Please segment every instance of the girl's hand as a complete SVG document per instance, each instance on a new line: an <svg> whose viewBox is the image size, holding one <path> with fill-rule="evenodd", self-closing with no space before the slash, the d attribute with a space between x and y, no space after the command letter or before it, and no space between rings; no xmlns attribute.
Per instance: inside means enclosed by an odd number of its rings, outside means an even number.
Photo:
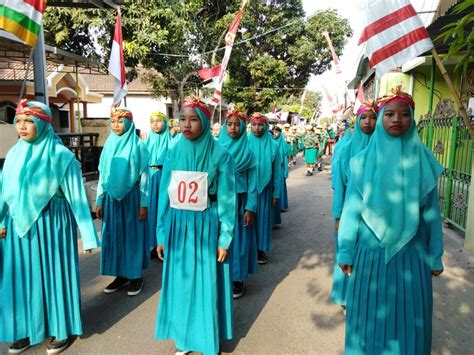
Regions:
<svg viewBox="0 0 474 355"><path fill-rule="evenodd" d="M273 203L272 201L273 207L277 207L278 205L278 199L274 198L273 199Z"/></svg>
<svg viewBox="0 0 474 355"><path fill-rule="evenodd" d="M245 211L244 216L244 225L245 227L250 226L254 223L254 213L250 211Z"/></svg>
<svg viewBox="0 0 474 355"><path fill-rule="evenodd" d="M96 215L99 219L103 219L103 206L97 206L96 209Z"/></svg>
<svg viewBox="0 0 474 355"><path fill-rule="evenodd" d="M217 261L223 263L227 255L227 249L219 248L218 247L217 254Z"/></svg>
<svg viewBox="0 0 474 355"><path fill-rule="evenodd" d="M93 250L94 249L87 249L89 250L84 250L84 254L91 254Z"/></svg>
<svg viewBox="0 0 474 355"><path fill-rule="evenodd" d="M164 245L160 245L156 247L157 254L159 259L162 261L164 261Z"/></svg>
<svg viewBox="0 0 474 355"><path fill-rule="evenodd" d="M443 269L441 270L432 270L431 272L432 276L437 277L438 277L442 274L444 270Z"/></svg>
<svg viewBox="0 0 474 355"><path fill-rule="evenodd" d="M337 233L339 229L340 220L339 218L335 220L335 227Z"/></svg>
<svg viewBox="0 0 474 355"><path fill-rule="evenodd" d="M148 215L147 208L148 207L140 207L139 212L139 217L140 221L144 221L146 220Z"/></svg>
<svg viewBox="0 0 474 355"><path fill-rule="evenodd" d="M344 273L345 275L350 276L352 272L352 265L348 265L340 263L338 264L341 269Z"/></svg>
<svg viewBox="0 0 474 355"><path fill-rule="evenodd" d="M7 229L0 229L0 238L6 238L7 233Z"/></svg>

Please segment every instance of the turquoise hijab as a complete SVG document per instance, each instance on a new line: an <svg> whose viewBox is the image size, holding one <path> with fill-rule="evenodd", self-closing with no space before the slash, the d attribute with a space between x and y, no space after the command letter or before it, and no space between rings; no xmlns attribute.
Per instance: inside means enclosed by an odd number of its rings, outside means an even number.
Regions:
<svg viewBox="0 0 474 355"><path fill-rule="evenodd" d="M255 157L249 147L249 142L248 138L246 134L246 125L245 121L239 118L240 124L240 130L238 136L235 138L230 137L227 132L226 125L227 127L227 120L225 120L219 136L218 141L231 155L233 158L236 170L238 174L244 174L248 170L256 165Z"/></svg>
<svg viewBox="0 0 474 355"><path fill-rule="evenodd" d="M338 141L335 146L333 152L331 163L332 188L333 189L336 187L334 186L335 180L335 174L336 176L339 160L341 156L341 151L343 150L344 146L348 144L350 142L352 135L350 128L345 131L343 138Z"/></svg>
<svg viewBox="0 0 474 355"><path fill-rule="evenodd" d="M202 126L201 136L193 140L187 139L183 136L173 144L168 153L167 161L170 171L176 170L208 172L208 183L211 184L217 173L219 163L227 152L221 145L217 144L210 130L210 122L204 111L197 107L192 107L196 112L201 122ZM180 116L181 119L181 111Z"/></svg>
<svg viewBox="0 0 474 355"><path fill-rule="evenodd" d="M288 151L288 146L284 138L283 132L279 131L279 137L277 138L273 138L276 143L277 144L279 153L281 158L282 170L282 175L284 179L287 179L289 175L288 168L287 160L286 159Z"/></svg>
<svg viewBox="0 0 474 355"><path fill-rule="evenodd" d="M250 148L255 155L258 164L257 167L257 175L258 179L257 184L257 189L260 194L262 192L271 180L273 172L272 165L278 150L278 148L272 137L268 133L269 126L267 122L264 127L264 131L261 137L256 137L252 131L248 138Z"/></svg>
<svg viewBox="0 0 474 355"><path fill-rule="evenodd" d="M164 159L167 151L172 139L168 127L167 121L163 118L163 127L161 131L157 133L151 130L149 135L145 142L147 148L149 153L149 165L162 165Z"/></svg>
<svg viewBox="0 0 474 355"><path fill-rule="evenodd" d="M363 198L362 218L385 249L385 258L386 264L401 249L407 244L418 231L422 204L427 195L436 188L438 178L444 170L433 155L421 141L416 130L416 125L413 115L413 110L410 106L411 118L411 125L408 131L400 137L391 137L384 128L382 121L384 114L385 108L381 109L372 139L366 149L352 159L350 166L355 185Z"/></svg>
<svg viewBox="0 0 474 355"><path fill-rule="evenodd" d="M73 153L64 146L55 133L50 123L30 115L36 127L36 138L29 143L20 138L7 154L3 170L3 197L9 208L9 213L13 220L15 231L19 237L23 237L37 220L42 211L57 192L63 180L67 170L74 157ZM41 102L31 101L26 103L26 107L39 107L51 117L51 110Z"/></svg>
<svg viewBox="0 0 474 355"><path fill-rule="evenodd" d="M127 118L121 117L125 126L123 135L118 135L112 131L106 141L100 159L99 166L99 170L105 191L112 197L117 200L122 200L138 181L143 171L148 165L149 154L146 147L136 134L134 122ZM116 108L119 110L130 112L128 108Z"/></svg>

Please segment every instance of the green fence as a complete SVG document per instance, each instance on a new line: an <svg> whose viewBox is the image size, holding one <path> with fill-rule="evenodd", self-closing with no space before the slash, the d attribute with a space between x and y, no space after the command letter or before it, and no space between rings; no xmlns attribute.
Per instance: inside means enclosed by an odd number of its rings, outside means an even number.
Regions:
<svg viewBox="0 0 474 355"><path fill-rule="evenodd" d="M438 182L438 188L441 212L444 218L452 224L464 232L466 227L468 198L470 189L472 160L474 156L474 140L470 136L461 118L455 117L453 118L425 118L420 121L418 125L418 131L423 142L431 149L435 156L445 169Z"/></svg>

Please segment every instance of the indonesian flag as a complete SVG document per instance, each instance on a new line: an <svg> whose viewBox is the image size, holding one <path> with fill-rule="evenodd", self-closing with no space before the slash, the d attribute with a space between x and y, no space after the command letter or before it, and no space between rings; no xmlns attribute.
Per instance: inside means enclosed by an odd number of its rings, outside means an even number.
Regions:
<svg viewBox="0 0 474 355"><path fill-rule="evenodd" d="M360 82L357 91L356 99L354 105L354 112L358 112L357 111L361 105L365 102L365 98L364 98L362 82Z"/></svg>
<svg viewBox="0 0 474 355"><path fill-rule="evenodd" d="M36 46L37 38L41 30L43 16L46 6L46 0L0 0L0 28L12 34L25 43L33 47Z"/></svg>
<svg viewBox="0 0 474 355"><path fill-rule="evenodd" d="M343 105L338 103L338 98L336 97L336 99L335 100L326 87L323 87L325 94L326 97L330 106L330 108L333 114L335 114L343 109Z"/></svg>
<svg viewBox="0 0 474 355"><path fill-rule="evenodd" d="M408 0L365 0L361 14L363 22L367 24L363 30L358 45L366 43L365 52L370 61L370 67L376 67L376 75L378 79L385 73L402 65L408 61L433 48L433 44L426 29L423 24L416 11Z"/></svg>
<svg viewBox="0 0 474 355"><path fill-rule="evenodd" d="M333 45L328 32L327 31L323 31L322 33L328 43L329 49L330 49L333 60L333 65L335 69L336 74L340 74L342 73L340 65L339 59L336 53Z"/></svg>
<svg viewBox="0 0 474 355"><path fill-rule="evenodd" d="M117 106L126 95L128 91L126 79L126 75L124 61L122 38L121 20L120 13L120 8L117 11L117 17L113 40L108 69L110 74L114 75L114 92L113 105Z"/></svg>
<svg viewBox="0 0 474 355"><path fill-rule="evenodd" d="M222 66L220 63L219 65L209 68L204 68L199 71L198 74L204 82L204 87L207 88L216 88L218 83L221 71Z"/></svg>
<svg viewBox="0 0 474 355"><path fill-rule="evenodd" d="M222 89L223 83L225 79L225 73L230 57L232 51L233 45L236 35L241 18L243 14L245 4L243 5L232 22L226 35L225 40L226 44L224 57L220 66L220 73L215 85L214 95L211 101L211 105L218 105L221 99L222 93Z"/></svg>

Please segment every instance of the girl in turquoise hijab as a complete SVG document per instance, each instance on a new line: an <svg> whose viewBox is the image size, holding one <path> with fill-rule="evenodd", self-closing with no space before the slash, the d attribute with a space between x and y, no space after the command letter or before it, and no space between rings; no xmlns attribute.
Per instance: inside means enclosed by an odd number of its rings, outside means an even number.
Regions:
<svg viewBox="0 0 474 355"><path fill-rule="evenodd" d="M163 165L167 152L172 140L171 135L168 129L168 123L167 118L162 112L155 112L151 114L150 121L150 125L151 129L145 144L149 153L149 183L148 206L148 243L149 248L153 248L151 253L152 257L156 257L156 233L158 209L159 189Z"/></svg>
<svg viewBox="0 0 474 355"><path fill-rule="evenodd" d="M211 115L205 103L193 98L187 98L182 105L180 115L180 124L182 136L169 150L165 160L160 188L157 235L158 255L164 262L161 294L155 332L155 339L173 339L179 351L195 351L207 354L218 354L221 340L232 339L232 305L231 272L227 252L232 241L235 217L237 212L235 170L231 155L213 137L210 130L210 121Z"/></svg>
<svg viewBox="0 0 474 355"><path fill-rule="evenodd" d="M279 211L284 212L288 210L288 195L286 181L289 175L288 162L288 156L289 146L287 143L280 127L275 127L273 131L274 138L277 143L281 160L281 170L282 168L281 177L281 185L279 203ZM281 224L281 216L280 218L280 223L275 224Z"/></svg>
<svg viewBox="0 0 474 355"><path fill-rule="evenodd" d="M254 274L257 272L257 244L254 221L257 202L257 181L255 156L250 149L246 132L246 116L238 110L235 109L228 112L226 120L221 130L218 141L231 155L234 161L237 193L237 212L234 228L234 236L232 244L231 262L232 268L233 290L233 296L236 300L244 295L244 286L243 281L248 278L249 273Z"/></svg>
<svg viewBox="0 0 474 355"><path fill-rule="evenodd" d="M0 237L4 237L0 265L3 275L0 279L1 300L0 327L0 342L14 342L9 351L19 353L49 337L54 337L48 346L48 352L62 352L70 343L71 337L82 335L82 329L80 299L77 227L81 233L83 250L90 252L99 245L97 236L88 206L79 165L73 154L60 142L51 125L52 115L49 107L40 102L23 100L18 105L15 118L15 125L20 138L7 154L2 173L2 187L0 203Z"/></svg>
<svg viewBox="0 0 474 355"><path fill-rule="evenodd" d="M115 280L104 289L105 294L113 293L128 285L128 296L138 295L143 288L142 270L148 267L149 261L149 253L147 235L148 175L149 154L145 145L137 136L131 111L126 108L115 108L111 114L111 133L105 143L99 162L99 180L96 200L98 217L103 218L102 231L101 274L115 276Z"/></svg>
<svg viewBox="0 0 474 355"><path fill-rule="evenodd" d="M437 180L443 169L419 138L413 116L414 104L412 98L398 87L381 100L376 129L366 149L351 159L350 166L351 171L339 231L339 244L338 261L342 269L349 277L347 296L346 336L345 349L347 354L431 354L433 296L432 291L432 276L439 276L443 270L441 258L443 251L442 231L437 190Z"/></svg>
<svg viewBox="0 0 474 355"><path fill-rule="evenodd" d="M337 233L344 203L349 173L349 163L353 156L360 152L367 147L373 132L375 128L375 124L377 119L378 107L375 102L364 102L357 111L357 118L354 131L349 141L337 150L337 157L334 175L334 187L332 211L336 226L335 231L335 255L339 251ZM340 268L335 257L333 269L333 282L330 300L334 303L340 305L344 310L346 305L346 295L348 279L344 274Z"/></svg>
<svg viewBox="0 0 474 355"><path fill-rule="evenodd" d="M273 208L278 206L278 199L280 198L281 180L281 160L277 144L268 132L269 125L266 117L257 112L252 115L250 120L252 130L248 138L250 148L256 157L257 165L257 203L256 224L258 255L258 264L267 264L267 259L266 252L271 251L272 245L272 230L274 214Z"/></svg>

